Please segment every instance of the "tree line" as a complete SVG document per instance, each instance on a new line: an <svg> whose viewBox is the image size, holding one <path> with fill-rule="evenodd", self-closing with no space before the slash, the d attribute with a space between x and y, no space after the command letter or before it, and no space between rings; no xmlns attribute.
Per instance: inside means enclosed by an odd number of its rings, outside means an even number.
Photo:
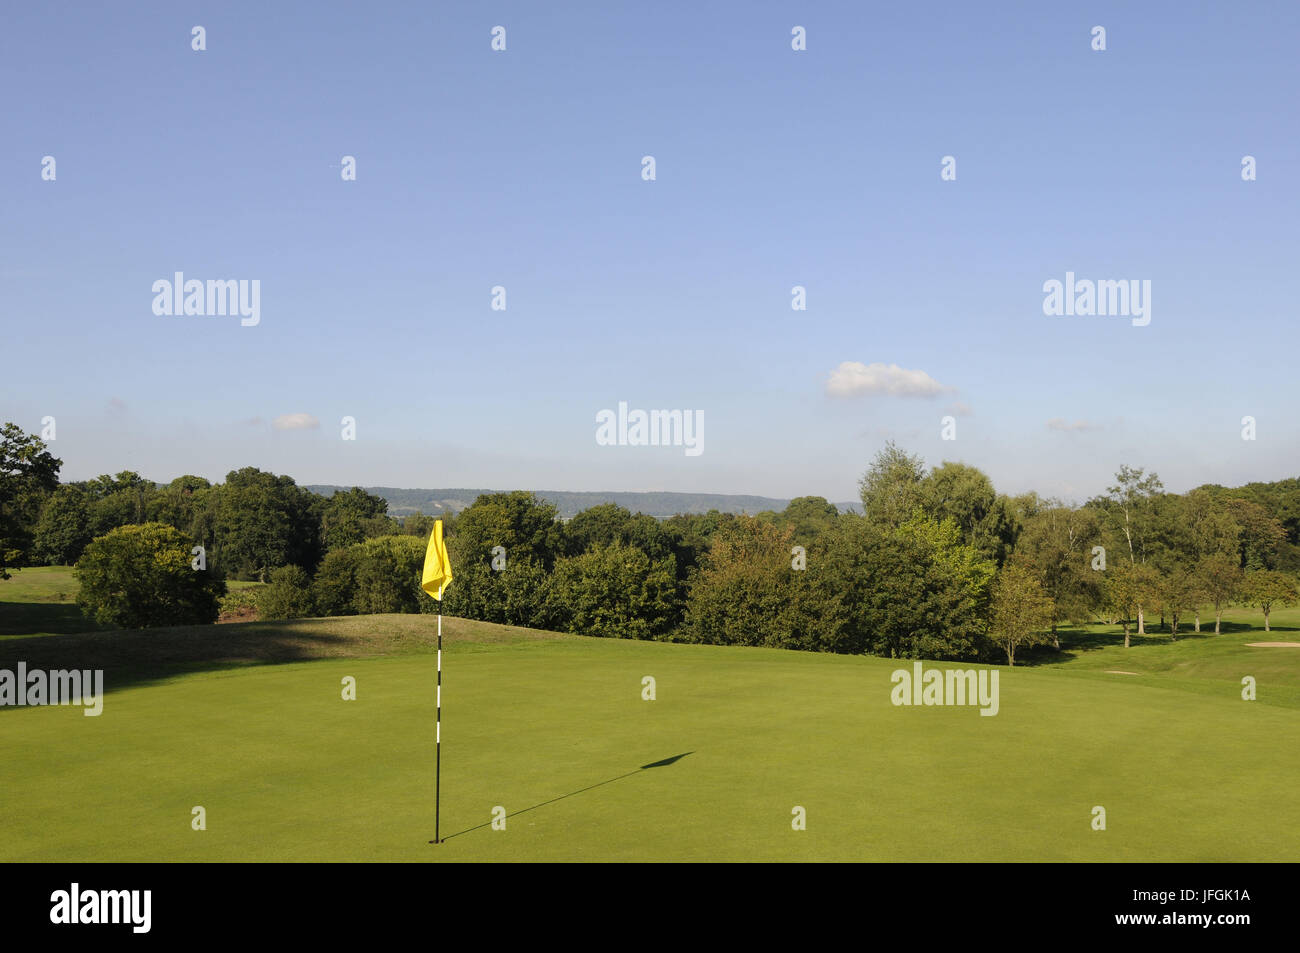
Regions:
<svg viewBox="0 0 1300 953"><path fill-rule="evenodd" d="M1056 644L1062 625L1102 621L1122 624L1125 644L1154 627L1175 637L1212 616L1218 633L1224 607L1244 603L1264 610L1295 601L1300 554L1300 480L1167 493L1156 474L1122 465L1108 491L1078 506L1037 494L1001 495L978 468L948 461L932 469L891 442L872 460L859 485L862 513L843 513L819 496L794 499L783 511L746 516L712 512L659 520L612 504L596 505L562 521L554 506L525 491L485 494L444 525L456 578L441 607L448 615L605 637L766 646L907 658L1015 660L1017 650L1040 643ZM228 578L267 581L255 596L261 618L438 610L418 586L432 516L390 518L383 499L356 488L322 497L283 477L252 468L231 471L222 485L189 475L159 486L131 472L73 483L57 483L58 462L37 439L9 424L0 449L0 565L76 564L86 611L106 625L212 622ZM193 548L202 546L206 565L197 570Z"/></svg>

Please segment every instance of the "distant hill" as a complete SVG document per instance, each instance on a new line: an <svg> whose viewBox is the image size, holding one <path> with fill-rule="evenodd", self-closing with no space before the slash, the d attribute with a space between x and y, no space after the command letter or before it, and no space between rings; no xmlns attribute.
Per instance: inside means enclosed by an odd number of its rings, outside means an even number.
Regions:
<svg viewBox="0 0 1300 953"><path fill-rule="evenodd" d="M659 518L680 514L706 513L713 508L722 512L754 514L764 510L782 511L790 500L746 495L663 492L597 492L535 491L538 497L554 504L562 518L568 519L585 509L604 503L614 503L630 510ZM389 516L400 517L419 512L429 515L455 514L468 507L479 495L503 491L465 488L431 489L380 487L362 487L366 491L387 500ZM325 496L351 487L331 485L305 485L306 489ZM861 509L856 503L838 503L839 510Z"/></svg>

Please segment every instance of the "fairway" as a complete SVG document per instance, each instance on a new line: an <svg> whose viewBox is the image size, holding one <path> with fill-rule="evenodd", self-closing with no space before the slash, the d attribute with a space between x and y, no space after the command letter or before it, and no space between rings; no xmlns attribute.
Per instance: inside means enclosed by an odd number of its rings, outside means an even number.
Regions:
<svg viewBox="0 0 1300 953"><path fill-rule="evenodd" d="M1300 694L1296 651L1247 647L1263 629L1092 651L1058 664L1000 669L1000 712L983 718L976 707L897 707L890 703L891 672L911 662L770 650L581 638L447 619L443 707L442 846L427 843L433 836L434 617L381 616L4 640L0 666L71 663L60 652L108 669L103 715L87 718L77 707L0 708L6 780L0 788L0 861L533 861L814 860L1217 861L1294 860L1300 853ZM1259 700L1242 701L1240 678L1257 677ZM1106 808L1106 831L1091 829L1093 806ZM194 806L206 809L206 831L190 829ZM356 701L341 699L343 677L356 678ZM656 679L656 700L642 700L642 677ZM807 830L791 829L795 806L807 810ZM508 814L505 831L489 826L496 805Z"/></svg>

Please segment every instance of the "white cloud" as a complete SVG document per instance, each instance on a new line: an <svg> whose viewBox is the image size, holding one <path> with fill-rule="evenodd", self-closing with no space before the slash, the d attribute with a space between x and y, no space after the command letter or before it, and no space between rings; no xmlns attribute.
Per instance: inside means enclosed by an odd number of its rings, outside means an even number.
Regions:
<svg viewBox="0 0 1300 953"><path fill-rule="evenodd" d="M319 420L313 416L305 413L293 413L279 416L273 419L272 425L274 429L278 430L319 429Z"/></svg>
<svg viewBox="0 0 1300 953"><path fill-rule="evenodd" d="M941 384L923 371L904 369L895 364L874 363L867 365L857 362L842 362L830 375L826 386L828 395L839 397L852 397L864 394L887 394L891 396L930 398L944 393L950 393L956 389Z"/></svg>
<svg viewBox="0 0 1300 953"><path fill-rule="evenodd" d="M973 416L973 409L968 405L960 401L956 401L946 408L947 413L955 416L968 417Z"/></svg>
<svg viewBox="0 0 1300 953"><path fill-rule="evenodd" d="M1063 418L1056 417L1048 420L1047 425L1048 429L1064 432L1077 432L1094 431L1102 429L1101 425L1088 422L1084 420L1077 420L1072 423L1068 422Z"/></svg>

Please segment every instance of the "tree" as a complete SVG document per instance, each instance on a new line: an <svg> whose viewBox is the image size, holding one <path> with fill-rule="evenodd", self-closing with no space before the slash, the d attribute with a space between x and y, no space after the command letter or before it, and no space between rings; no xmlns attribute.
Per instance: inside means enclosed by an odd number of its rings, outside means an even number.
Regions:
<svg viewBox="0 0 1300 953"><path fill-rule="evenodd" d="M804 496L792 499L783 512L779 516L777 522L792 527L794 531L794 542L806 546L815 543L821 535L832 529L836 524L840 515L838 508L821 496Z"/></svg>
<svg viewBox="0 0 1300 953"><path fill-rule="evenodd" d="M625 508L613 503L595 505L578 513L564 526L567 553L572 556L580 555L593 546L619 543L636 547L653 560L672 555L672 539L657 519L643 514L633 514Z"/></svg>
<svg viewBox="0 0 1300 953"><path fill-rule="evenodd" d="M1041 501L1029 516L1023 518L1023 528L1016 541L1013 560L1034 569L1054 607L1054 616L1051 627L1053 643L1059 648L1057 627L1060 622L1085 618L1090 609L1100 603L1103 573L1092 569L1091 546L1101 537L1095 509L1070 507L1058 501Z"/></svg>
<svg viewBox="0 0 1300 953"><path fill-rule="evenodd" d="M562 620L569 630L584 635L615 638L651 639L668 633L676 613L676 570L671 554L655 562L641 549L618 542L595 545L581 555L557 561L548 593L553 605L553 617ZM516 567L509 567L503 575L513 573Z"/></svg>
<svg viewBox="0 0 1300 953"><path fill-rule="evenodd" d="M1199 581L1194 573L1182 567L1176 567L1159 574L1152 588L1152 602L1170 615L1171 637L1175 640L1178 633L1179 621L1184 611L1194 608L1200 594Z"/></svg>
<svg viewBox="0 0 1300 953"><path fill-rule="evenodd" d="M532 492L515 491L507 493L483 494L457 516L454 537L460 550L461 559L489 564L492 560L494 547L504 547L507 560L535 560L548 571L564 552L564 529L558 518L558 512L554 504L540 500Z"/></svg>
<svg viewBox="0 0 1300 953"><path fill-rule="evenodd" d="M1050 640L1047 630L1054 620L1055 612L1052 601L1033 572L1024 566L1012 563L1004 567L993 584L990 608L990 635L1005 652L1009 665L1014 666L1016 649L1042 643Z"/></svg>
<svg viewBox="0 0 1300 953"><path fill-rule="evenodd" d="M999 566L1004 562L1017 537L1020 528L1014 505L1007 497L998 495L988 477L975 467L959 463L945 462L925 476L920 485L922 504L929 515L937 520L950 519L958 528L963 542L973 546L986 558L993 560Z"/></svg>
<svg viewBox="0 0 1300 953"><path fill-rule="evenodd" d="M299 486L289 476L279 476L250 467L228 473L225 484L215 489L213 500L215 511L210 525L211 539L203 541L209 547L210 559L236 577L264 579L272 569L285 565L297 565L313 570L320 561L320 509L325 503L323 498Z"/></svg>
<svg viewBox="0 0 1300 953"><path fill-rule="evenodd" d="M863 621L870 652L896 658L960 659L978 657L986 645L986 615L990 584L997 567L974 548L961 542L959 529L950 521L939 522L917 514L884 537L880 546L871 550L870 572L855 584L865 588Z"/></svg>
<svg viewBox="0 0 1300 953"><path fill-rule="evenodd" d="M81 487L75 484L66 484L58 487L42 507L33 538L33 553L35 558L49 565L71 565L77 561L85 547L93 537L90 526L90 516L87 495Z"/></svg>
<svg viewBox="0 0 1300 953"><path fill-rule="evenodd" d="M259 618L266 620L286 620L313 616L315 611L311 588L311 578L305 570L300 567L291 565L277 568L271 572L268 584L256 594L256 604Z"/></svg>
<svg viewBox="0 0 1300 953"><path fill-rule="evenodd" d="M1290 605L1294 603L1297 596L1295 580L1286 574L1275 570L1251 570L1245 574L1241 587L1241 596L1248 605L1259 608L1263 611L1266 632L1270 631L1270 613L1273 605Z"/></svg>
<svg viewBox="0 0 1300 953"><path fill-rule="evenodd" d="M358 543L367 538L372 538L397 531L399 525L387 517L388 503L384 498L368 493L357 486L347 490L337 490L321 506L321 539L325 551Z"/></svg>
<svg viewBox="0 0 1300 953"><path fill-rule="evenodd" d="M803 641L807 633L798 623L797 588L803 584L805 571L792 568L793 529L742 515L717 532L707 553L702 557L700 570L692 579L687 600L685 638L691 642L734 645L756 645L787 648L817 648Z"/></svg>
<svg viewBox="0 0 1300 953"><path fill-rule="evenodd" d="M419 586L426 549L425 541L409 536L386 536L368 540L355 545L359 555L355 570L356 589L352 605L357 614L396 613L418 613L422 611L422 604L431 601Z"/></svg>
<svg viewBox="0 0 1300 953"><path fill-rule="evenodd" d="M146 519L151 522L165 522L197 540L202 539L201 517L206 510L211 493L212 485L207 479L187 474L175 479L165 486L156 488L147 498Z"/></svg>
<svg viewBox="0 0 1300 953"><path fill-rule="evenodd" d="M1125 649L1130 648L1130 619L1136 611L1140 600L1139 590L1141 583L1136 566L1121 560L1108 566L1104 574L1102 589L1104 601L1119 617L1122 621Z"/></svg>
<svg viewBox="0 0 1300 953"><path fill-rule="evenodd" d="M924 496L922 484L925 477L924 465L920 457L908 454L890 441L877 455L860 481L859 488L866 518L873 524L888 528L896 528L911 518L915 509L923 505Z"/></svg>
<svg viewBox="0 0 1300 953"><path fill-rule="evenodd" d="M316 612L325 616L331 616L355 614L356 610L354 606L357 588L357 571L361 556L360 545L328 551L322 560L312 581L312 601ZM453 563L456 582L460 581L461 569Z"/></svg>
<svg viewBox="0 0 1300 953"><path fill-rule="evenodd" d="M1240 528L1239 542L1242 567L1248 569L1275 569L1279 551L1285 540L1285 532L1280 522L1261 505L1244 499L1233 498L1226 501L1232 518Z"/></svg>
<svg viewBox="0 0 1300 953"><path fill-rule="evenodd" d="M58 486L58 473L63 461L52 456L38 436L25 434L16 424L6 423L0 433L0 579L10 579L7 566L24 563L29 559L33 532L42 502Z"/></svg>
<svg viewBox="0 0 1300 953"><path fill-rule="evenodd" d="M1196 571L1205 599L1213 605L1215 613L1215 634L1220 634L1222 612L1223 606L1233 599L1241 582L1242 574L1235 555L1216 553L1202 558L1197 564Z"/></svg>
<svg viewBox="0 0 1300 953"><path fill-rule="evenodd" d="M217 620L220 597L226 593L226 583L211 569L193 570L190 539L173 527L158 522L121 526L89 542L74 569L80 588L77 600L83 611L101 625L119 628L140 628L171 625L209 624Z"/></svg>
<svg viewBox="0 0 1300 953"><path fill-rule="evenodd" d="M1145 476L1144 469L1122 465L1116 475L1116 483L1108 488L1106 500L1115 522L1115 527L1125 543L1131 564L1146 562L1148 538L1151 532L1151 512L1153 501L1163 486L1155 472Z"/></svg>

